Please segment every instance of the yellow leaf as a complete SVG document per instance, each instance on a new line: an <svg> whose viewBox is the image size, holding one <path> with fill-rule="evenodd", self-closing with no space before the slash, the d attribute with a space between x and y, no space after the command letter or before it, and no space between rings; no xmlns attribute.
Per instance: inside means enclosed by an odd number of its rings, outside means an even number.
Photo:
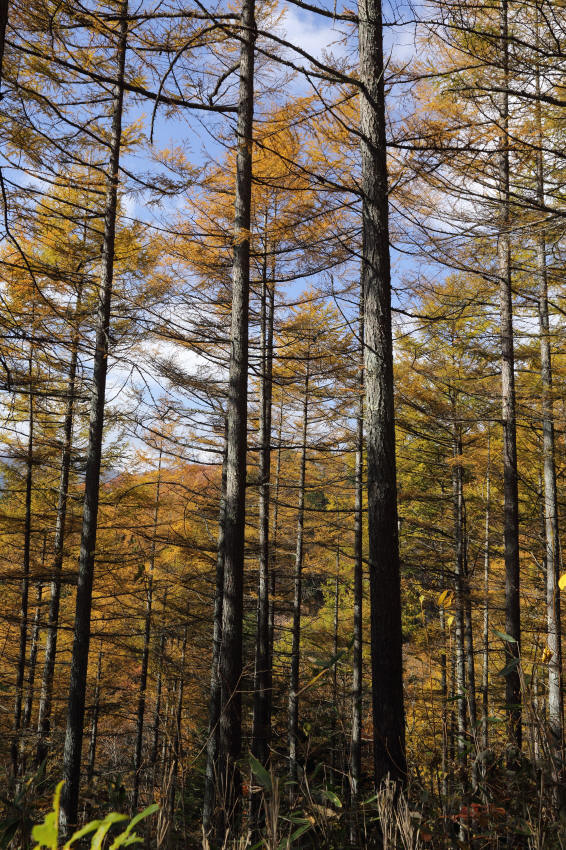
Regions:
<svg viewBox="0 0 566 850"><path fill-rule="evenodd" d="M566 586L566 573L565 573L559 578L558 585L559 589L563 591Z"/></svg>
<svg viewBox="0 0 566 850"><path fill-rule="evenodd" d="M454 621L454 615L450 615L447 619L446 621L448 628L452 628L451 627Z"/></svg>

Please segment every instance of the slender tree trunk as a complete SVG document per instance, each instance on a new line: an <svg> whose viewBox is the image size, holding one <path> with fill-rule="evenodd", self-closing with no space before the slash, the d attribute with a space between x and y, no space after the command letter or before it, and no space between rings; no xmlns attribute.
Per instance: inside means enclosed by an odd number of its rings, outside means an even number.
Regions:
<svg viewBox="0 0 566 850"><path fill-rule="evenodd" d="M365 335L366 419L371 623L372 689L375 782L378 788L388 776L403 783L406 777L405 721L403 690L400 578L394 422L393 361L388 214L388 186L386 156L384 76L381 0L359 0L359 45L361 94L360 108L363 217L362 230L362 284L365 302Z"/></svg>
<svg viewBox="0 0 566 850"><path fill-rule="evenodd" d="M260 443L259 472L260 481L259 494L259 577L255 659L254 705L252 739L252 752L263 765L267 765L269 759L270 729L271 678L269 640L269 527L271 459L273 316L269 293L270 287L267 281L267 247L266 243L263 264L261 319L261 370L259 439ZM258 804L260 795L256 795Z"/></svg>
<svg viewBox="0 0 566 850"><path fill-rule="evenodd" d="M297 533L294 575L294 589L292 639L289 694L288 713L289 757L289 775L291 783L290 790L291 797L295 796L298 777L297 757L299 702L298 692L299 687L300 648L302 591L302 575L304 540L304 516L307 438L308 428L308 413L310 370L310 352L306 352L306 368L304 392L300 470L299 479Z"/></svg>
<svg viewBox="0 0 566 850"><path fill-rule="evenodd" d="M363 646L363 497L364 390L364 350L363 346L364 336L364 303L363 290L360 294L359 316L360 364L359 368L358 389L359 393L358 402L356 440L355 475L354 540L354 634L352 666L352 716L351 761L352 801L356 799L361 779L362 694L363 676L362 650ZM351 838L354 842L356 837L353 833Z"/></svg>
<svg viewBox="0 0 566 850"><path fill-rule="evenodd" d="M560 557L555 452L553 386L548 299L548 285L545 230L541 227L536 233L536 259L539 284L538 312L539 324L542 391L543 467L543 489L545 552L546 556L547 645L552 654L548 664L548 723L554 758L562 762L563 736L562 658L560 595L558 584L560 572ZM540 98L535 105L538 136L538 147L536 156L537 198L542 209L545 202L545 197L542 120ZM540 76L537 67L536 82L536 93L540 97Z"/></svg>
<svg viewBox="0 0 566 850"><path fill-rule="evenodd" d="M441 764L442 777L441 784L441 794L443 801L447 794L448 756L448 713L447 708L448 692L447 669L446 638L446 621L444 605L440 605L439 616L441 632L442 632L442 649L440 659L440 684L442 707L442 741Z"/></svg>
<svg viewBox="0 0 566 850"><path fill-rule="evenodd" d="M461 440L458 426L454 417L453 457L452 474L453 495L454 541L455 633L456 681L457 724L457 740L458 760L461 768L465 767L467 750L466 669L464 609L465 605L463 584L464 564L462 469L459 459L461 455ZM456 412L454 403L453 411L455 418Z"/></svg>
<svg viewBox="0 0 566 850"><path fill-rule="evenodd" d="M91 784L94 772L97 742L98 720L99 716L100 706L101 670L103 656L102 649L99 650L94 694L89 746L87 765L87 785Z"/></svg>
<svg viewBox="0 0 566 850"><path fill-rule="evenodd" d="M338 765L337 740L338 692L337 664L335 660L332 671L332 681L333 703L331 737L331 743L332 767L334 774L334 780ZM339 603L339 582L340 550L338 546L336 554L336 568L334 602L333 641L333 657L336 659L338 652Z"/></svg>
<svg viewBox="0 0 566 850"><path fill-rule="evenodd" d="M469 578L467 553L468 549L468 541L465 502L462 492L464 552L463 568L464 630L466 661L467 695L466 703L469 715L471 737L475 742L477 731L477 705L476 696L475 657L473 631L471 590ZM460 485L463 489L462 476L460 476L461 481Z"/></svg>
<svg viewBox="0 0 566 850"><path fill-rule="evenodd" d="M76 377L80 331L80 315L82 300L83 284L81 280L78 288L75 309L75 327L73 332L67 389L67 400L63 428L63 438L54 543L46 640L38 716L38 740L35 765L39 766L47 757L47 746L51 725L52 698L58 633L61 586L61 574L63 561L72 448Z"/></svg>
<svg viewBox="0 0 566 850"><path fill-rule="evenodd" d="M170 793L170 820L173 822L177 779L179 762L182 754L182 722L183 708L185 659L188 633L187 627L185 624L181 655L180 675L178 679L177 696L177 702L174 721L175 723L172 748L172 763Z"/></svg>
<svg viewBox="0 0 566 850"><path fill-rule="evenodd" d="M146 600L146 613L144 627L144 637L138 699L135 749L134 754L134 773L131 810L134 815L138 805L138 798L141 772L143 735L148 671L151 634L153 597L153 584L155 560L161 478L162 446L159 452L158 469L154 507L152 532Z"/></svg>
<svg viewBox="0 0 566 850"><path fill-rule="evenodd" d="M204 834L208 837L213 826L213 817L215 806L217 784L219 779L218 774L219 727L221 704L221 683L219 667L222 632L223 599L224 587L224 530L226 482L227 471L226 450L223 457L219 513L219 526L217 548L213 623L211 679L208 713L208 730L203 809L203 824ZM227 424L225 421L225 443Z"/></svg>
<svg viewBox="0 0 566 850"><path fill-rule="evenodd" d="M488 453L486 477L485 531L484 544L484 596L483 619L483 658L482 681L482 747L486 751L489 745L489 622L490 555L490 472L490 434L488 430Z"/></svg>
<svg viewBox="0 0 566 850"><path fill-rule="evenodd" d="M275 606L274 601L276 585L276 573L277 553L278 535L280 478L281 468L282 440L283 412L283 395L281 392L281 398L279 414L277 453L276 473L274 487L272 531L272 537L270 549L270 588L269 611L269 667L273 680L273 661L275 626Z"/></svg>
<svg viewBox="0 0 566 850"><path fill-rule="evenodd" d="M505 602L506 633L514 640L505 642L506 664L506 700L509 740L520 749L522 740L521 720L522 716L520 678L518 667L521 635L520 614L519 524L516 437L516 418L511 270L510 221L510 177L508 124L509 120L508 96L509 72L508 0L500 0L500 58L503 74L503 91L500 96L499 117L501 130L499 164L500 219L498 241L498 258L500 310L502 411L503 433Z"/></svg>
<svg viewBox="0 0 566 850"><path fill-rule="evenodd" d="M154 714L152 736L152 743L150 761L154 767L153 778L153 784L155 787L158 756L159 738L161 711L162 681L163 677L163 663L165 648L165 633L162 629L160 638L159 651L158 668L156 686L156 693Z"/></svg>
<svg viewBox="0 0 566 850"><path fill-rule="evenodd" d="M117 54L117 82L113 100L112 119L101 266L102 270L97 317L97 324L85 482L83 518L79 564L73 646L71 664L68 711L63 763L64 785L61 800L60 820L63 832L68 832L77 823L86 685L87 679L93 580L97 525L106 381L109 345L109 333L113 275L120 148L121 144L124 78L128 23L128 0L121 2L121 16Z"/></svg>
<svg viewBox="0 0 566 850"><path fill-rule="evenodd" d="M41 623L41 616L43 589L43 582L38 582L36 586L37 592L37 599L31 637L28 674L27 696L25 701L22 725L24 729L28 729L31 722L35 676L39 638ZM45 542L44 544L44 555L45 553Z"/></svg>
<svg viewBox="0 0 566 850"><path fill-rule="evenodd" d="M8 20L9 0L0 0L0 101L2 98L1 88L3 76L3 65L5 42L6 29Z"/></svg>
<svg viewBox="0 0 566 850"><path fill-rule="evenodd" d="M23 694L27 645L29 588L31 537L33 466L34 412L33 381L33 346L30 345L28 364L29 397L28 406L28 435L26 457L25 499L24 528L24 542L22 571L19 646L14 713L14 738L12 744L12 756L14 777L17 778L19 771L19 756L22 716Z"/></svg>
<svg viewBox="0 0 566 850"><path fill-rule="evenodd" d="M224 542L224 582L221 644L219 666L222 685L219 748L219 763L223 785L224 823L217 837L223 842L226 829L234 827L238 819L241 780L237 763L241 753L241 687L242 665L243 591L246 478L248 346L249 269L252 177L252 156L255 40L256 32L254 0L243 0L241 19L240 77L237 134L236 184L233 256L231 344L227 420L227 467Z"/></svg>

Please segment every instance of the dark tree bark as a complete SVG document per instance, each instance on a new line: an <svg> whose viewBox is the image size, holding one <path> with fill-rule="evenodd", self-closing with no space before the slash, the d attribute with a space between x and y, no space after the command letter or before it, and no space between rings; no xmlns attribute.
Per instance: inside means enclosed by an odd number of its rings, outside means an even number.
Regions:
<svg viewBox="0 0 566 850"><path fill-rule="evenodd" d="M72 445L76 378L80 332L80 316L83 286L81 281L78 288L75 309L75 326L73 331L67 388L67 401L63 426L63 440L54 542L47 630L38 717L38 740L35 765L39 766L47 758L48 738L50 732L53 688L57 644L61 587L61 572L63 563Z"/></svg>
<svg viewBox="0 0 566 850"><path fill-rule="evenodd" d="M138 799L141 774L142 750L147 683L152 620L153 596L153 584L156 548L157 527L158 523L161 473L162 449L160 447L153 517L153 523L146 596L146 614L144 624L144 637L138 699L135 748L134 753L134 773L131 808L132 814L135 814L138 804Z"/></svg>
<svg viewBox="0 0 566 850"><path fill-rule="evenodd" d="M368 497L373 724L374 734L374 778L378 788L388 776L403 783L406 777L405 722L403 688L400 581L394 419L394 404L388 209L388 186L386 154L382 13L380 0L359 0L359 45L361 94L360 109L363 219L362 226L362 284L365 301L366 430Z"/></svg>
<svg viewBox="0 0 566 850"><path fill-rule="evenodd" d="M223 840L226 830L237 825L241 781L237 764L241 751L241 687L242 665L243 586L246 478L249 276L251 211L254 66L256 28L254 0L243 0L241 19L240 79L238 109L233 273L232 278L232 313L227 422L226 463L227 470L224 526L224 580L221 645L219 667L222 686L219 746L219 767L223 784L224 822L218 837Z"/></svg>
<svg viewBox="0 0 566 850"><path fill-rule="evenodd" d="M503 448L504 508L505 613L506 631L514 641L505 641L506 665L506 700L509 741L520 748L522 740L521 720L522 716L520 678L518 667L521 635L520 610L519 529L516 430L512 289L511 281L509 136L508 130L509 114L508 98L509 66L508 0L501 0L500 11L500 59L503 77L503 83L499 106L500 146L498 169L499 173L499 208L498 261L500 313Z"/></svg>
<svg viewBox="0 0 566 850"><path fill-rule="evenodd" d="M128 0L121 3L117 58L116 86L113 98L111 138L110 137L101 268L101 279L97 312L97 324L93 371L93 381L85 480L83 518L80 552L66 732L63 763L64 786L61 797L60 821L63 833L72 829L77 821L86 688L90 634L90 626L96 542L107 367L108 361L110 315L112 292L120 150L121 146L124 78L128 24Z"/></svg>
<svg viewBox="0 0 566 850"><path fill-rule="evenodd" d="M296 794L296 785L298 778L297 753L298 735L299 700L298 694L299 686L301 621L302 591L302 575L304 544L304 518L306 463L310 369L310 349L306 353L302 427L300 471L299 478L297 532L294 577L294 590L291 657L288 714L289 754L289 777L291 782L290 789L291 798Z"/></svg>

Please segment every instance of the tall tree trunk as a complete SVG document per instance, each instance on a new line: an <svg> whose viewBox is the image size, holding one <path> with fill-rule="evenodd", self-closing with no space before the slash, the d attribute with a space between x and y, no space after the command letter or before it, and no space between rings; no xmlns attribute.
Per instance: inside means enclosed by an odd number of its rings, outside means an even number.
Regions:
<svg viewBox="0 0 566 850"><path fill-rule="evenodd" d="M356 799L361 779L362 694L363 672L362 650L363 644L363 497L364 389L364 301L363 289L360 293L359 316L360 363L359 363L357 424L356 433L355 479L354 532L354 621L353 626L354 634L352 666L352 722L351 745L351 761L352 801ZM350 838L355 841L356 837L353 833Z"/></svg>
<svg viewBox="0 0 566 850"><path fill-rule="evenodd" d="M158 463L158 468L153 516L152 536L150 552L148 579L146 597L146 612L144 626L144 637L138 699L135 750L134 755L134 773L131 810L134 815L138 805L138 798L141 773L142 751L144 723L151 632L153 597L153 584L155 561L161 478L162 446L160 447Z"/></svg>
<svg viewBox="0 0 566 850"><path fill-rule="evenodd" d="M122 0L117 51L117 81L113 100L112 117L101 264L101 280L98 304L96 338L93 369L93 381L85 480L83 518L80 552L66 732L63 763L64 786L61 798L60 819L63 833L67 832L77 823L86 685L87 679L93 580L96 542L107 367L108 363L110 312L111 307L120 156L125 66L128 24L128 0Z"/></svg>
<svg viewBox="0 0 566 850"><path fill-rule="evenodd" d="M233 254L231 343L227 419L227 470L224 530L224 582L221 644L219 666L222 685L219 746L219 763L223 792L225 817L217 838L224 840L225 830L236 825L238 818L241 780L237 763L241 753L241 688L242 666L243 590L245 521L247 424L248 335L250 232L251 215L254 64L256 28L254 0L243 0L240 29L241 39L237 139L235 214Z"/></svg>
<svg viewBox="0 0 566 850"><path fill-rule="evenodd" d="M73 331L67 388L67 400L63 428L63 439L53 553L53 559L47 629L38 717L38 740L35 765L39 766L47 756L47 741L51 726L52 697L57 644L61 589L61 572L63 562L70 472L71 462L76 378L80 332L80 314L82 302L83 283L81 279L78 287L75 308L75 326Z"/></svg>
<svg viewBox="0 0 566 850"><path fill-rule="evenodd" d="M365 301L366 424L371 623L372 691L375 784L379 787L387 776L404 783L406 777L405 718L403 690L400 579L394 420L393 361L388 213L388 187L386 155L384 77L381 0L359 0L359 49L361 93L360 107L363 220L362 227L362 284Z"/></svg>
<svg viewBox="0 0 566 850"><path fill-rule="evenodd" d="M279 414L277 454L277 460L274 486L272 532L272 536L270 550L270 585L269 608L269 622L268 626L269 634L269 668L273 679L273 660L275 625L275 606L274 601L276 585L276 573L277 553L279 522L279 502L282 444L283 410L283 394L281 391L281 398Z"/></svg>
<svg viewBox="0 0 566 850"><path fill-rule="evenodd" d="M460 478L460 486L462 490L463 529L464 547L463 572L464 626L464 630L466 661L467 695L466 701L469 717L471 738L475 742L477 731L477 707L476 694L475 657L473 633L472 608L471 592L468 567L468 541L466 511L466 505L463 493L463 478L461 473Z"/></svg>
<svg viewBox="0 0 566 850"><path fill-rule="evenodd" d="M273 314L270 287L267 281L267 245L266 241L263 262L261 316L261 369L259 438L260 446L259 469L259 573L257 623L255 654L254 708L253 712L252 753L263 765L267 765L269 758L270 729L271 677L269 643L269 531L272 417Z"/></svg>
<svg viewBox="0 0 566 850"><path fill-rule="evenodd" d="M558 582L560 571L560 556L555 452L552 359L551 354L548 300L548 284L545 231L541 226L536 233L536 258L539 287L538 308L542 388L541 397L542 407L543 491L545 546L546 561L547 645L552 654L548 664L548 723L554 758L562 762L563 737L562 657L560 597ZM538 145L536 157L537 199L542 210L545 202L545 196L542 117L540 99L536 99L535 107L538 137ZM540 75L537 67L536 80L536 95L540 97Z"/></svg>
<svg viewBox="0 0 566 850"><path fill-rule="evenodd" d="M33 380L33 346L30 345L28 364L29 399L28 404L28 433L26 459L23 562L22 567L20 622L19 646L14 713L14 738L12 744L12 757L14 777L17 778L19 770L19 755L22 720L23 691L24 685L28 627L29 579L30 571L31 535L33 464L34 415Z"/></svg>
<svg viewBox="0 0 566 850"><path fill-rule="evenodd" d="M336 568L334 602L333 637L333 656L335 660L332 669L332 683L333 703L331 733L331 761L334 777L338 768L337 737L338 701L338 688L337 665L336 660L338 653L339 602L339 579L340 557L340 550L338 545L336 555Z"/></svg>
<svg viewBox="0 0 566 850"><path fill-rule="evenodd" d="M514 641L505 641L506 667L506 700L509 740L520 749L522 740L521 720L522 716L520 678L518 667L521 635L520 614L519 524L516 437L516 417L514 359L512 292L511 279L510 212L509 112L508 103L509 66L508 11L508 0L500 0L500 59L503 76L503 82L499 108L500 135L499 172L499 207L498 262L500 309L502 409L503 435L504 523L505 599L505 612L506 632Z"/></svg>
<svg viewBox="0 0 566 850"><path fill-rule="evenodd" d="M0 0L0 101L3 97L1 90L3 75L3 64L5 45L5 41L6 29L8 21L9 0Z"/></svg>
<svg viewBox="0 0 566 850"><path fill-rule="evenodd" d="M177 690L177 702L174 720L175 725L172 746L172 762L169 805L170 818L171 822L173 821L177 779L179 762L182 754L181 750L182 738L182 716L183 712L184 678L185 660L188 632L187 626L185 624L181 654L180 671Z"/></svg>
<svg viewBox="0 0 566 850"><path fill-rule="evenodd" d="M165 632L162 628L160 639L157 676L156 685L156 693L152 735L152 744L150 758L150 763L154 766L153 777L153 785L155 786L156 782L158 755L161 712L162 683L163 677L163 663L165 648Z"/></svg>
<svg viewBox="0 0 566 850"><path fill-rule="evenodd" d="M489 745L489 599L490 577L490 478L491 471L490 448L490 434L488 430L488 452L486 478L485 521L484 554L484 595L483 618L483 657L482 680L482 746L485 751Z"/></svg>
<svg viewBox="0 0 566 850"><path fill-rule="evenodd" d="M206 836L210 834L213 824L217 785L219 779L218 772L219 728L221 705L221 683L219 666L222 631L224 580L224 531L226 483L227 475L226 448L223 455L219 512L219 526L217 548L213 621L211 679L208 709L208 730L203 807L203 829ZM227 423L225 422L225 444Z"/></svg>
<svg viewBox="0 0 566 850"><path fill-rule="evenodd" d="M306 356L306 369L304 391L298 501L297 535L294 574L294 590L292 636L288 714L289 754L289 776L292 784L289 791L292 798L296 793L296 785L298 777L297 758L299 703L298 691L299 685L301 618L302 592L302 575L304 540L304 517L307 439L310 371L310 350Z"/></svg>
<svg viewBox="0 0 566 850"><path fill-rule="evenodd" d="M456 406L454 402L453 406L454 424L452 476L453 496L454 538L455 637L456 677L457 729L457 745L459 765L462 770L466 762L467 745L466 678L466 669L464 609L465 605L464 592L464 542L463 519L462 469L460 460L462 449L459 428L456 422Z"/></svg>
<svg viewBox="0 0 566 850"><path fill-rule="evenodd" d="M447 793L448 757L448 740L449 736L448 721L448 713L447 709L448 699L447 662L446 643L446 619L444 606L441 603L439 613L440 627L442 635L442 648L440 658L440 685L442 709L442 739L441 762L442 779L441 780L441 797L444 802Z"/></svg>

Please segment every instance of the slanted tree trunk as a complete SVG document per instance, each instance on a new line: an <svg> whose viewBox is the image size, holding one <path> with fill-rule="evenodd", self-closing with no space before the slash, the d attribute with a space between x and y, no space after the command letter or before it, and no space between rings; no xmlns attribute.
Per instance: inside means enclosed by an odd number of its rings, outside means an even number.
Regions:
<svg viewBox="0 0 566 850"><path fill-rule="evenodd" d="M111 136L110 140L101 267L101 281L98 302L90 418L85 480L83 518L80 552L66 732L63 762L64 785L61 797L60 821L63 833L70 831L77 821L86 688L90 634L90 626L96 541L106 382L109 346L110 312L111 308L120 152L122 130L123 93L128 24L128 0L121 2L117 58L116 86L113 98Z"/></svg>
<svg viewBox="0 0 566 850"><path fill-rule="evenodd" d="M254 705L253 713L252 752L263 765L267 765L269 758L270 728L271 678L269 640L269 523L270 501L272 397L273 331L273 304L270 294L271 288L267 281L267 246L266 242L263 261L261 315L261 370L259 439L260 445L259 468L259 568L258 601L255 658ZM260 795L255 795L258 803Z"/></svg>
<svg viewBox="0 0 566 850"><path fill-rule="evenodd" d="M82 300L83 283L82 279L78 286L75 308L75 326L73 331L67 388L67 398L63 428L63 437L55 530L49 606L43 671L38 714L38 740L35 765L39 766L47 756L47 740L50 732L54 675L58 633L61 587L61 573L63 561L72 448L76 377L80 334L80 315Z"/></svg>
<svg viewBox="0 0 566 850"><path fill-rule="evenodd" d="M538 308L542 390L541 394L542 410L542 430L544 531L546 563L547 645L552 655L548 663L548 724L554 760L562 762L563 737L562 659L560 595L558 584L560 572L560 552L555 458L553 383L548 298L548 282L546 252L546 240L544 228L540 227L536 233L536 259L539 287ZM545 199L542 117L540 99L536 99L535 109L538 135L538 145L536 157L537 199L542 210ZM536 94L540 97L540 75L537 67L536 80Z"/></svg>
<svg viewBox="0 0 566 850"><path fill-rule="evenodd" d="M365 302L366 436L367 456L371 627L372 691L375 783L379 787L388 776L403 783L406 777L405 719L403 689L401 611L394 418L393 364L388 213L388 186L386 156L384 76L381 1L377 0L358 0L360 81L361 184L363 208L362 237L362 284Z"/></svg>
<svg viewBox="0 0 566 850"><path fill-rule="evenodd" d="M364 372L363 368L364 356L363 342L364 338L364 305L363 290L360 294L359 316L360 364L359 368L358 389L359 394L358 402L356 439L355 474L354 539L354 635L352 665L352 713L351 758L352 803L356 800L361 779L362 690L363 678L362 656L363 640L363 470L363 452L364 430L363 424L364 408ZM356 835L352 833L351 838L353 843L356 839Z"/></svg>
<svg viewBox="0 0 566 850"><path fill-rule="evenodd" d="M226 465L227 469L224 526L224 581L221 643L219 665L221 684L221 703L219 749L219 768L223 791L225 818L218 835L219 843L223 841L227 829L235 827L238 819L241 780L237 763L241 753L241 687L242 665L243 589L246 477L249 280L252 168L254 65L256 28L254 0L243 0L240 32L241 40L237 140L235 212L233 255L231 341L227 420Z"/></svg>
<svg viewBox="0 0 566 850"><path fill-rule="evenodd" d="M502 415L503 431L504 527L505 595L505 614L506 632L514 641L505 641L506 667L506 700L509 741L520 749L522 740L522 719L520 677L518 667L521 635L520 612L519 529L516 429L512 289L511 283L509 135L508 131L509 115L508 99L509 67L508 0L500 0L500 59L503 81L499 105L500 147L498 168L499 180L499 210L498 259L500 312Z"/></svg>
<svg viewBox="0 0 566 850"><path fill-rule="evenodd" d="M288 715L289 755L289 777L291 782L290 789L291 798L295 796L298 777L297 752L298 736L299 698L298 694L299 686L301 619L302 593L302 576L304 541L304 518L307 440L308 426L309 391L310 373L310 351L306 352L305 372L301 446L298 499L297 534L294 573L294 589L292 635Z"/></svg>
<svg viewBox="0 0 566 850"><path fill-rule="evenodd" d="M28 364L29 399L28 404L28 433L26 459L23 562L22 567L19 647L14 710L14 738L12 744L12 757L14 777L17 778L19 771L19 756L22 719L23 693L26 661L28 626L29 581L30 570L32 499L33 471L34 408L33 383L33 346L30 345Z"/></svg>
<svg viewBox="0 0 566 850"><path fill-rule="evenodd" d="M153 595L153 584L155 561L161 478L162 446L159 453L157 478L153 517L152 535L146 596L146 613L144 625L144 637L138 699L135 748L134 753L134 772L131 811L135 814L138 804L138 798L141 774L142 752L145 709L152 619Z"/></svg>

